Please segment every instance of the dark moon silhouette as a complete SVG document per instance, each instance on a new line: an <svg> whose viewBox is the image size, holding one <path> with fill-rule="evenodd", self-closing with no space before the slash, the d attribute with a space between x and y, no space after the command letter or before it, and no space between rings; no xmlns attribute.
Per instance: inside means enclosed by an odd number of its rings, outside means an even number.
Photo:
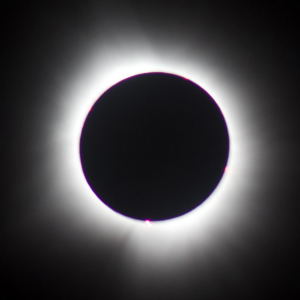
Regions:
<svg viewBox="0 0 300 300"><path fill-rule="evenodd" d="M216 187L223 175L227 162L229 150L229 138L226 124L220 109L210 95L200 87L191 81L173 74L161 73L146 73L127 78L108 89L96 102L88 114L83 127L80 142L80 153L83 172L89 185L94 192L105 204L118 213L137 219L162 220L176 217L185 214L198 206L209 197Z"/></svg>

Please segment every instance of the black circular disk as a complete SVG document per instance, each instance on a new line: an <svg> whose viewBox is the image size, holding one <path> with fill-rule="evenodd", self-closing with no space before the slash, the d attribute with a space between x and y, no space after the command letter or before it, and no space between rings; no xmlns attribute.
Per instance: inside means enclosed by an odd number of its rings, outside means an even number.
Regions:
<svg viewBox="0 0 300 300"><path fill-rule="evenodd" d="M80 151L82 168L87 181L93 191L104 203L115 211L127 216L138 219L161 220L176 217L186 213L193 209L205 201L214 190L222 177L227 161L229 150L229 138L226 124L220 109L210 95L193 82L173 74L161 73L146 73L127 78L108 89L96 102L89 113L83 127L80 142Z"/></svg>

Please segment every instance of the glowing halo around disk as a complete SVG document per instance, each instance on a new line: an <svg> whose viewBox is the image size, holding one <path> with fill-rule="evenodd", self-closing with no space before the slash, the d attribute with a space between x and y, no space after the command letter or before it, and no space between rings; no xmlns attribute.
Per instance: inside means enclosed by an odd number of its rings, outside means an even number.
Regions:
<svg viewBox="0 0 300 300"><path fill-rule="evenodd" d="M178 52L170 56L172 49L159 50L151 48L141 47L135 50L123 48L105 51L98 47L94 53L88 53L72 74L64 90L56 95L59 105L53 117L53 126L50 133L52 143L57 150L51 154L52 176L52 184L61 194L61 200L56 203L57 209L66 209L71 219L75 218L78 226L94 239L98 238L112 240L127 236L126 249L126 260L137 259L141 256L151 263L155 263L162 268L172 260L185 261L192 252L208 249L217 242L217 237L225 227L232 231L237 220L248 218L250 203L248 199L250 195L251 183L254 178L254 161L258 162L260 147L259 136L248 125L249 117L247 103L251 103L249 94L245 95L242 91L241 85L230 81L230 75L215 66L210 66L207 57L202 61L190 54ZM200 206L186 215L165 221L149 223L131 219L114 212L103 204L91 190L86 181L81 168L79 153L79 142L82 126L87 115L92 106L102 93L114 84L124 79L134 75L149 72L165 72L185 77L199 85L209 93L219 106L227 123L230 141L230 150L227 169L217 188L209 198Z"/></svg>

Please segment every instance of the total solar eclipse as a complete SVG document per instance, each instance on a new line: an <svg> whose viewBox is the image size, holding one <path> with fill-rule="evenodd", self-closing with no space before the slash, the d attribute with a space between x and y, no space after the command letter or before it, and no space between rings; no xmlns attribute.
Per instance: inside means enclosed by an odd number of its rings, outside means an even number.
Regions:
<svg viewBox="0 0 300 300"><path fill-rule="evenodd" d="M115 211L123 215L136 219L147 220L164 220L180 216L194 209L206 200L215 189L223 176L226 167L229 151L229 138L226 123L222 113L214 100L205 90L188 79L170 73L144 73L123 80L117 83L101 95L88 113L81 133L80 144L80 155L83 172L90 187L102 202Z"/></svg>

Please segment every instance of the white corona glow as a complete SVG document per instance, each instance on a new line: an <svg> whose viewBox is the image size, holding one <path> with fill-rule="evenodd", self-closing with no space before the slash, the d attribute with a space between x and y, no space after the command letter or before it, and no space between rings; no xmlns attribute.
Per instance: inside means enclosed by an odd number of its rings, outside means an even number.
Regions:
<svg viewBox="0 0 300 300"><path fill-rule="evenodd" d="M258 161L259 151L259 140L247 123L249 118L246 104L249 100L243 93L239 86L230 80L230 76L225 72L210 64L206 58L201 61L191 53L169 49L162 49L144 46L131 47L113 47L106 50L99 46L95 46L94 52L87 54L70 78L64 91L57 95L60 105L55 113L56 119L50 133L55 148L59 150L52 155L53 175L53 184L64 193L63 200L55 204L62 209L66 209L84 227L86 232L95 238L106 235L108 239L115 239L122 235L127 234L126 259L130 261L142 257L147 261L164 267L172 260L184 262L191 253L204 251L217 242L217 237L220 231L224 226L231 230L238 218L245 218L249 204L247 200L253 177L253 163ZM93 104L111 86L128 77L138 74L149 72L163 72L175 74L186 78L196 83L208 92L219 106L225 118L228 128L230 139L230 151L227 170L216 189L204 203L192 211L180 217L164 221L150 222L145 227L145 222L136 220L120 215L104 205L91 190L86 181L82 171L79 153L79 141L82 128L86 117Z"/></svg>

